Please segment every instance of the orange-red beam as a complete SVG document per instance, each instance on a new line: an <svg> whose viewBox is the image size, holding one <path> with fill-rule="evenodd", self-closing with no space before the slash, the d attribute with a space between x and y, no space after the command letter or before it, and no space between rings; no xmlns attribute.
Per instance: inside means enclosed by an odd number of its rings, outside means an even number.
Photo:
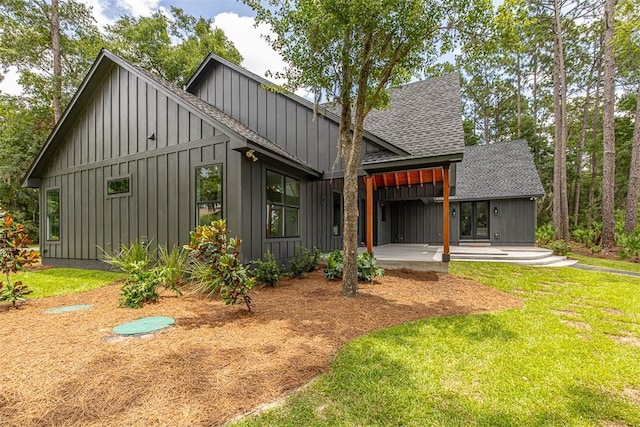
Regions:
<svg viewBox="0 0 640 427"><path fill-rule="evenodd" d="M366 177L366 239L367 251L371 254L373 254L373 177Z"/></svg>

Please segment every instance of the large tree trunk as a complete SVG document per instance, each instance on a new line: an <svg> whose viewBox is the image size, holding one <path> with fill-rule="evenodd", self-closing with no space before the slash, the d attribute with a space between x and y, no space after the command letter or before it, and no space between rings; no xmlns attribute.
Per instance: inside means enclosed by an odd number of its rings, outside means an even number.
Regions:
<svg viewBox="0 0 640 427"><path fill-rule="evenodd" d="M62 74L61 57L60 34L59 7L59 0L52 0L51 4L50 23L50 31L53 60L53 105L55 122L57 123L60 119L62 115Z"/></svg>
<svg viewBox="0 0 640 427"><path fill-rule="evenodd" d="M635 231L637 223L638 199L638 193L640 189L640 84L639 82L636 93L636 104L631 163L630 168L628 190L626 203L625 230L628 233Z"/></svg>
<svg viewBox="0 0 640 427"><path fill-rule="evenodd" d="M535 138L534 151L534 157L536 166L539 166L540 162L540 150L537 131L538 132L537 126L538 118L538 100L537 95L538 89L538 85L537 81L538 77L538 65L537 48L533 55L532 73L533 73L532 99L533 129L533 137Z"/></svg>
<svg viewBox="0 0 640 427"><path fill-rule="evenodd" d="M603 164L602 205L603 232L602 239L602 248L609 248L615 245L615 221L614 217L615 203L615 134L614 111L615 85L615 63L613 39L614 33L614 11L617 0L605 0L604 65L603 102L603 149L604 153Z"/></svg>
<svg viewBox="0 0 640 427"><path fill-rule="evenodd" d="M517 53L516 62L517 86L517 139L521 138L522 115L521 94L522 89L521 78L521 66L520 61L521 63L520 52Z"/></svg>
<svg viewBox="0 0 640 427"><path fill-rule="evenodd" d="M567 91L564 58L564 52L560 5L558 0L554 0L554 30L555 34L554 43L554 114L555 128L553 197L553 219L556 239L569 240L566 164L566 144L568 132L567 123L566 97Z"/></svg>

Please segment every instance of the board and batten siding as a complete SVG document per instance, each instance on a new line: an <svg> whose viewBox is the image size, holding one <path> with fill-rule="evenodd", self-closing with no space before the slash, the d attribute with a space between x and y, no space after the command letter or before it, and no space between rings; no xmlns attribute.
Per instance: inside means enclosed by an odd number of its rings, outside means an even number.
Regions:
<svg viewBox="0 0 640 427"><path fill-rule="evenodd" d="M326 180L309 180L292 170L284 169L278 165L262 162L242 161L241 183L241 193L242 253L244 262L254 259L262 258L269 249L279 261L284 261L293 257L297 246L305 247L310 249L315 247L326 253L342 247L342 236L332 236L333 217L332 192L342 193L342 179ZM299 222L300 232L298 237L267 238L266 233L266 177L267 169L300 180L300 212Z"/></svg>
<svg viewBox="0 0 640 427"><path fill-rule="evenodd" d="M50 188L60 188L61 237L58 242L46 241L45 220L41 221L42 248L45 262L66 259L65 264L73 265L73 260L96 260L102 257L101 248L108 251L135 240L144 240L156 245L171 245L188 243L189 231L195 226L195 166L223 163L223 207L227 213L237 213L237 203L227 201L228 169L239 163L240 154L228 150L228 137L165 95L151 84L122 68L113 66L90 101L76 117L72 129L59 140L57 149L42 178L40 202L44 213L46 192ZM117 177L130 177L130 195L106 196L106 180Z"/></svg>

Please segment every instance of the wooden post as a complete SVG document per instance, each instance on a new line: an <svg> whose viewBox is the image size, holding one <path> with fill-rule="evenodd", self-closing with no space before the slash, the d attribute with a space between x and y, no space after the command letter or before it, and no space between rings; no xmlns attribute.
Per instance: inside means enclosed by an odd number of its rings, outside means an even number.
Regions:
<svg viewBox="0 0 640 427"><path fill-rule="evenodd" d="M448 165L443 168L443 249L442 262L450 262L449 233L450 230L449 217L449 167Z"/></svg>
<svg viewBox="0 0 640 427"><path fill-rule="evenodd" d="M373 254L373 177L369 176L365 177L366 187L366 241L367 249L368 253Z"/></svg>

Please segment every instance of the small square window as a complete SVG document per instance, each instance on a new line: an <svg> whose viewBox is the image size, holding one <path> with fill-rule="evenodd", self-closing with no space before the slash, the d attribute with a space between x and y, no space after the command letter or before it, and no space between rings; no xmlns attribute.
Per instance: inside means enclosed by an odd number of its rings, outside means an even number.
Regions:
<svg viewBox="0 0 640 427"><path fill-rule="evenodd" d="M107 196L122 195L126 195L130 194L130 177L129 176L125 177L122 177L110 179L107 182Z"/></svg>

